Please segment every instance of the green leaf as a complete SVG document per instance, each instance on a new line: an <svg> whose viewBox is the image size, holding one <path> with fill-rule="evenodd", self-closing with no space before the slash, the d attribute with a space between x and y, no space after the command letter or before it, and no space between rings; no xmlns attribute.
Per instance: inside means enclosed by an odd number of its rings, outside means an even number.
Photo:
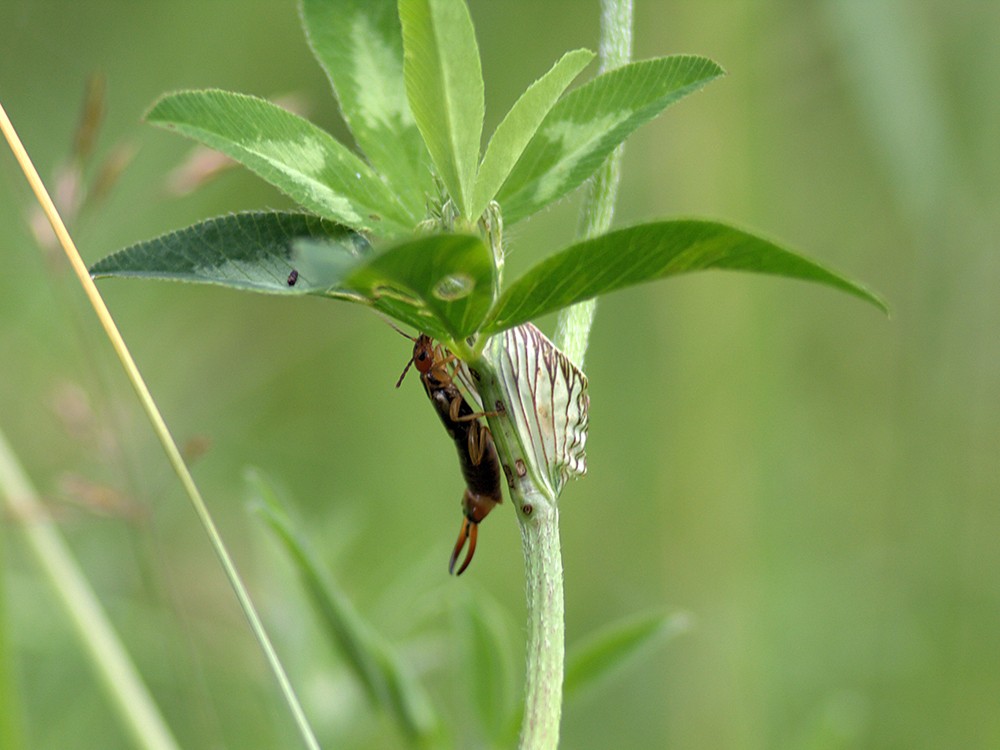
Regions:
<svg viewBox="0 0 1000 750"><path fill-rule="evenodd" d="M494 268L490 252L480 238L471 235L444 234L426 236L400 242L354 264L326 261L324 243L309 241L296 247L295 262L321 287L326 283L338 294L348 291L367 299L373 307L438 338L460 340L477 331L492 303Z"/></svg>
<svg viewBox="0 0 1000 750"><path fill-rule="evenodd" d="M479 53L473 25L464 0L399 0L399 14L403 30L404 76L407 95L412 112L441 179L462 215L469 220L476 219L469 212L478 164L484 112L484 90Z"/></svg>
<svg viewBox="0 0 1000 750"><path fill-rule="evenodd" d="M485 734L498 745L507 732L507 728L515 709L515 689L512 646L505 626L506 616L502 608L491 598L481 592L465 590L457 596L453 610L453 620L459 635L457 646L458 666L465 683L464 693L470 696Z"/></svg>
<svg viewBox="0 0 1000 750"><path fill-rule="evenodd" d="M603 74L571 92L555 105L544 120L497 196L506 225L513 224L567 194L594 173L608 155L638 127L656 116L669 105L725 73L716 63L706 58L684 55L660 58L632 63Z"/></svg>
<svg viewBox="0 0 1000 750"><path fill-rule="evenodd" d="M354 263L369 250L368 242L360 235L345 227L310 214L274 212L249 212L215 218L128 247L97 262L90 270L94 278L117 277L159 279L211 284L266 293L301 295L315 290L307 273L297 270L292 259L293 245L304 238L323 239L330 253ZM298 274L292 285L288 283L293 270Z"/></svg>
<svg viewBox="0 0 1000 750"><path fill-rule="evenodd" d="M493 309L484 328L485 332L496 332L581 301L639 283L704 269L722 269L746 271L796 278L828 285L863 299L887 312L886 304L875 294L814 262L759 237L720 223L696 220L675 220L645 224L612 232L565 248L532 268L505 291Z"/></svg>
<svg viewBox="0 0 1000 750"><path fill-rule="evenodd" d="M404 86L402 40L396 0L302 0L303 21L312 50L328 74L345 120L358 144L370 162L406 205L412 216L423 216L427 196L436 194L430 159L407 102Z"/></svg>
<svg viewBox="0 0 1000 750"><path fill-rule="evenodd" d="M147 121L175 130L235 159L284 192L306 209L355 229L387 236L411 230L418 218L407 211L368 165L327 133L306 120L262 99L220 90L178 92L161 98L146 115Z"/></svg>
<svg viewBox="0 0 1000 750"><path fill-rule="evenodd" d="M316 561L305 540L296 530L284 510L271 484L256 469L247 472L247 480L255 500L254 509L285 547L330 638L342 654L374 705L392 716L405 735L414 741L425 742L438 732L439 722L428 695L415 676L387 642L363 619L344 592L337 587Z"/></svg>
<svg viewBox="0 0 1000 750"><path fill-rule="evenodd" d="M564 685L565 698L569 699L606 678L644 650L663 644L691 628L691 617L683 612L671 616L656 613L621 620L588 637L585 641L571 648L567 655Z"/></svg>
<svg viewBox="0 0 1000 750"><path fill-rule="evenodd" d="M590 50L580 49L565 54L547 73L528 88L507 114L492 136L478 172L471 214L475 216L481 215L489 201L493 199L508 176L542 121L568 86L595 56Z"/></svg>

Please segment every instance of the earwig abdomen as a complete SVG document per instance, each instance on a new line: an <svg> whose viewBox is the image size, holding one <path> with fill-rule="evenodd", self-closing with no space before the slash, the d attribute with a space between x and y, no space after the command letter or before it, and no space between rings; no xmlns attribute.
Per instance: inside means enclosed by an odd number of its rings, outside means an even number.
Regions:
<svg viewBox="0 0 1000 750"><path fill-rule="evenodd" d="M484 415L475 413L454 383L446 365L454 357L445 354L440 347L434 347L429 336L422 334L415 340L411 362L420 373L421 381L446 430L456 446L464 479L467 485L462 501L463 521L459 536L449 562L449 571L453 572L458 556L468 539L469 546L465 559L455 575L460 575L470 563L475 551L479 524L502 499L500 463L491 432L478 419Z"/></svg>

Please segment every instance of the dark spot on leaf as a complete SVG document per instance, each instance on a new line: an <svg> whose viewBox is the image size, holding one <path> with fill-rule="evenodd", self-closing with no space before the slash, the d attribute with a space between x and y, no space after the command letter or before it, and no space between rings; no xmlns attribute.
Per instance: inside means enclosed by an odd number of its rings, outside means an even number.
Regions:
<svg viewBox="0 0 1000 750"><path fill-rule="evenodd" d="M522 507L522 511L525 516L530 516L533 512L533 505L529 503L525 503Z"/></svg>
<svg viewBox="0 0 1000 750"><path fill-rule="evenodd" d="M522 459L518 458L515 462L515 468L517 472L518 477L522 477L526 476L527 472L526 465Z"/></svg>
<svg viewBox="0 0 1000 750"><path fill-rule="evenodd" d="M298 272L295 268L290 273L287 278L287 285L291 287L295 285L298 279Z"/></svg>

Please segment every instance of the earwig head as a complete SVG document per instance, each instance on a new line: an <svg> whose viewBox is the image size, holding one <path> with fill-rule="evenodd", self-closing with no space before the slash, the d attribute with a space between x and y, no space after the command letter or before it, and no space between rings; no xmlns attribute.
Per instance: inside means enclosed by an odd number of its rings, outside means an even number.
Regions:
<svg viewBox="0 0 1000 750"><path fill-rule="evenodd" d="M423 375L428 373L432 368L435 360L433 342L429 335L421 334L415 338L410 337L398 329L396 330L414 342L413 354L404 369L396 384L397 389L400 386L411 365L415 365L417 370Z"/></svg>
<svg viewBox="0 0 1000 750"><path fill-rule="evenodd" d="M426 374L432 369L435 359L434 348L432 340L427 334L420 334L414 344L412 360L417 370L422 374Z"/></svg>

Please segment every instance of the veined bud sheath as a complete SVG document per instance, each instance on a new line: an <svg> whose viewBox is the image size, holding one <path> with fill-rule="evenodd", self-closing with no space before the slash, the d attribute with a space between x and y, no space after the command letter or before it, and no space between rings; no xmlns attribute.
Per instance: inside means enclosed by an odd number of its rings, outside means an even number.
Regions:
<svg viewBox="0 0 1000 750"><path fill-rule="evenodd" d="M568 479L586 473L585 448L588 426L587 378L535 325L527 323L492 336L482 355L492 373L480 375L492 382L476 382L464 367L459 374L471 393L498 396L506 411L500 419L507 422L522 456L502 456L510 480L529 473L544 485L549 497L557 497ZM493 410L496 406L491 400L487 407Z"/></svg>

